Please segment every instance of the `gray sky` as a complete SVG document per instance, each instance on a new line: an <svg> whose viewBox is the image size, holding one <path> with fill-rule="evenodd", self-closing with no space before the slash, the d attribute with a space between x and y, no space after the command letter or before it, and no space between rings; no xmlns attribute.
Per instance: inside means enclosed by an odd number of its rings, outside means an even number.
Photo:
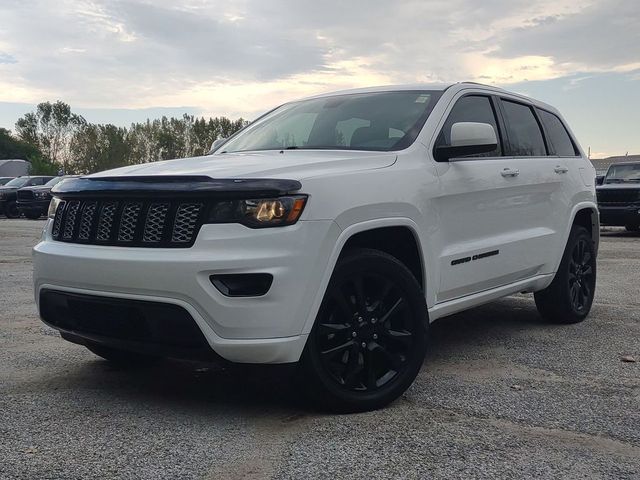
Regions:
<svg viewBox="0 0 640 480"><path fill-rule="evenodd" d="M0 126L12 129L16 119L40 101L62 99L92 122L110 122L122 125L165 114L178 115L185 113L251 118L280 102L315 93L353 87L400 83L474 81L502 86L552 103L564 113L585 149L591 146L594 157L617 154L640 153L640 1L634 0L399 0L395 2L372 0L241 0L211 1L1 0L0 5Z"/></svg>

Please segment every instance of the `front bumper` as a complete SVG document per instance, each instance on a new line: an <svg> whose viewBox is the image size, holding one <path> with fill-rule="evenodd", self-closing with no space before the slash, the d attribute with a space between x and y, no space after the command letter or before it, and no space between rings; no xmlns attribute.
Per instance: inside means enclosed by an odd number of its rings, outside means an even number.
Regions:
<svg viewBox="0 0 640 480"><path fill-rule="evenodd" d="M50 221L45 228L42 241L34 248L34 282L37 303L43 290L57 291L134 301L163 302L181 307L191 316L214 351L226 360L248 363L284 363L298 361L309 333L302 330L308 319L317 313L311 310L319 294L327 262L341 229L332 221L301 221L288 227L255 230L235 224L203 225L192 248L184 249L159 249L71 244L50 240ZM226 297L209 280L211 274L268 273L274 276L271 288L263 297Z"/></svg>
<svg viewBox="0 0 640 480"><path fill-rule="evenodd" d="M602 225L615 226L635 225L640 224L640 205L616 206L611 206L599 205L598 207L600 215L600 222Z"/></svg>
<svg viewBox="0 0 640 480"><path fill-rule="evenodd" d="M50 202L50 198L46 200L20 201L18 200L16 203L18 210L22 212L39 212L43 214L47 213Z"/></svg>

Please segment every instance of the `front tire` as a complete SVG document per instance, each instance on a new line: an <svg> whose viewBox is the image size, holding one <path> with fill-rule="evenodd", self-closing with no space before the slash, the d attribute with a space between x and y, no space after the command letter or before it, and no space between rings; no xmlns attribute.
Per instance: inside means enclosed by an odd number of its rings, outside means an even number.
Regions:
<svg viewBox="0 0 640 480"><path fill-rule="evenodd" d="M537 308L543 318L553 323L568 324L581 322L587 317L593 302L596 284L596 255L591 235L584 227L574 226L571 231L561 263L553 281L550 286L534 295Z"/></svg>
<svg viewBox="0 0 640 480"><path fill-rule="evenodd" d="M340 260L334 271L301 360L301 379L310 398L321 409L341 413L373 410L385 406L401 395L413 382L423 363L427 345L428 315L424 296L419 284L405 265L392 256L376 250L356 249Z"/></svg>
<svg viewBox="0 0 640 480"><path fill-rule="evenodd" d="M5 216L10 219L14 219L19 217L20 213L17 208L17 205L15 201L9 201L5 206Z"/></svg>
<svg viewBox="0 0 640 480"><path fill-rule="evenodd" d="M640 224L627 224L626 226L625 224L625 229L630 232L639 232L640 230Z"/></svg>

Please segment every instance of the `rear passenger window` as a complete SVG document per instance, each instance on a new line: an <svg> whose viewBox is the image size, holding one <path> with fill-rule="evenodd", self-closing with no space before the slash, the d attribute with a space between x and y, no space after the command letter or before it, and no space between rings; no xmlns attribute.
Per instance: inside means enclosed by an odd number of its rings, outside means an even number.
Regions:
<svg viewBox="0 0 640 480"><path fill-rule="evenodd" d="M538 110L539 116L547 134L548 140L550 144L550 148L556 156L576 156L577 153L574 147L574 145L566 129L560 119L555 115L549 112L542 110Z"/></svg>
<svg viewBox="0 0 640 480"><path fill-rule="evenodd" d="M489 97L472 95L463 97L456 102L448 117L436 142L436 146L445 146L451 144L450 138L451 128L454 123L461 122L473 122L486 123L492 125L496 133L496 137L500 139L500 135L494 111ZM486 153L471 155L468 157L492 157L501 155L500 141L497 147L494 151Z"/></svg>
<svg viewBox="0 0 640 480"><path fill-rule="evenodd" d="M515 156L546 156L547 154L542 133L532 110L529 106L505 100L501 100L505 117L507 135L508 139L508 154Z"/></svg>

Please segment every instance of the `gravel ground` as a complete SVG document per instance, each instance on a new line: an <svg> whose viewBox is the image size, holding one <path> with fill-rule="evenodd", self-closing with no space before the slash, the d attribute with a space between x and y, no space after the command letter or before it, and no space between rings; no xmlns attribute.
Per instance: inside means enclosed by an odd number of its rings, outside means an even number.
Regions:
<svg viewBox="0 0 640 480"><path fill-rule="evenodd" d="M431 348L419 378L403 397L385 410L363 414L336 416L319 415L304 406L279 373L270 370L228 371L216 366L171 361L143 370L118 370L77 345L66 343L38 320L32 297L30 248L39 238L42 221L0 219L0 479L185 478L221 479L242 478L524 478L528 477L640 479L640 236L612 229L602 235L597 299L588 321L574 326L551 326L540 321L531 296L516 296L436 322L432 328ZM637 364L620 361L625 354L637 358Z"/></svg>

